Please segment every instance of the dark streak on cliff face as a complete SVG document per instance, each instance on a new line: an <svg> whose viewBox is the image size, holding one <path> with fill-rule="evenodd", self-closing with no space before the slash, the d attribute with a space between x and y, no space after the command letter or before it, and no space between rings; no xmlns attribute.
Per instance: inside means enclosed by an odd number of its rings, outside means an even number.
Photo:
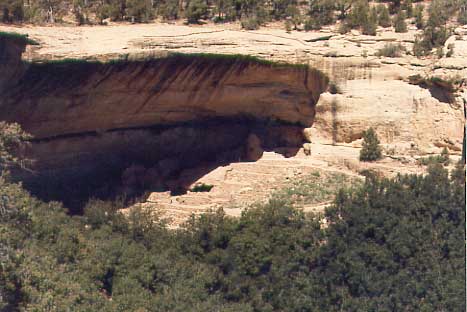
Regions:
<svg viewBox="0 0 467 312"><path fill-rule="evenodd" d="M151 183L142 182L150 189L159 188L177 189L188 187L177 183L177 175L184 169L207 164L222 164L246 159L246 139L253 134L260 138L263 149L270 150L286 146L290 155L303 143L302 129L312 125L317 100L327 86L327 77L309 67L271 64L245 57L235 57L200 55L195 56L177 55L156 59L102 63L71 60L25 64L18 57L25 47L0 39L1 67L7 75L0 80L0 120L20 123L25 130L34 136L28 156L33 160L30 172L17 171L14 175L37 195L45 199L65 200L78 210L89 196L110 197L123 191L135 195L142 192L129 191L121 177L127 167L145 168L140 175L147 175Z"/></svg>

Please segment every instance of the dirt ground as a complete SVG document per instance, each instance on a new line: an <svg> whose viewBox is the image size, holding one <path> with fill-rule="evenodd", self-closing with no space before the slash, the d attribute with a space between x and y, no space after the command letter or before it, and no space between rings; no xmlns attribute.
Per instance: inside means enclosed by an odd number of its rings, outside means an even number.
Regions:
<svg viewBox="0 0 467 312"><path fill-rule="evenodd" d="M95 57L164 50L171 50L183 52L234 53L258 55L270 59L293 61L301 61L305 54L318 55L340 48L341 42L346 41L344 50L338 52L350 56L355 55L360 56L364 49L356 42L352 44L354 39L382 42L397 40L414 40L415 29L405 34L396 34L390 31L381 31L376 38L353 33L344 36L339 34L331 27L318 31L309 32L299 31L286 32L281 23L273 24L255 31L243 31L238 23L225 24L219 25L213 24L189 26L181 24L152 23L150 24L117 24L105 26L32 26L28 25L20 27L0 25L0 31L11 31L27 34L39 42L40 46L33 57L38 58L45 57L52 58ZM333 46L326 46L325 41L313 41L318 38L333 35ZM368 54L372 52L367 48Z"/></svg>

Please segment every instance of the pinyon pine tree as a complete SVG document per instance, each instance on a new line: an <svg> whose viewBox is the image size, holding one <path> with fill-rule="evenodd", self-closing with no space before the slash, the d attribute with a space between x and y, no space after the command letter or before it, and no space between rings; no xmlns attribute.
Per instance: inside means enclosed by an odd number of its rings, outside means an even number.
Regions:
<svg viewBox="0 0 467 312"><path fill-rule="evenodd" d="M360 152L360 161L374 161L382 158L382 151L380 146L380 142L378 138L376 133L373 128L369 128L368 130L364 132L363 137L363 144L362 148Z"/></svg>
<svg viewBox="0 0 467 312"><path fill-rule="evenodd" d="M397 33L403 33L407 32L407 25L405 21L406 16L404 11L400 11L396 16L394 20L394 25L396 34Z"/></svg>
<svg viewBox="0 0 467 312"><path fill-rule="evenodd" d="M424 23L423 14L424 9L423 5L420 4L415 7L414 18L415 16L415 24L417 28L417 29L421 29L424 27Z"/></svg>
<svg viewBox="0 0 467 312"><path fill-rule="evenodd" d="M390 27L391 25L391 21L389 13L389 11L385 5L383 4L379 4L377 8L378 14L378 22L379 26L384 27Z"/></svg>

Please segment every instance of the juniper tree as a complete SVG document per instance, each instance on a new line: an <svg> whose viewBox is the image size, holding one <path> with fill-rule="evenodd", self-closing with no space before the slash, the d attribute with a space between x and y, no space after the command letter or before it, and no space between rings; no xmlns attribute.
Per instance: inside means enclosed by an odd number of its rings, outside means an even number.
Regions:
<svg viewBox="0 0 467 312"><path fill-rule="evenodd" d="M407 25L405 21L406 16L404 12L403 11L399 11L399 12L396 16L394 22L395 32L399 33L403 33L407 32Z"/></svg>
<svg viewBox="0 0 467 312"><path fill-rule="evenodd" d="M407 0L405 1L403 6L406 11L407 17L410 18L413 16L413 5L411 0Z"/></svg>
<svg viewBox="0 0 467 312"><path fill-rule="evenodd" d="M383 27L387 27L391 26L391 21L388 8L383 4L379 4L377 8L378 14L378 22L379 26Z"/></svg>
<svg viewBox="0 0 467 312"><path fill-rule="evenodd" d="M205 18L208 12L208 8L205 2L200 0L191 0L189 4L186 11L186 16L189 24L190 23L199 23L199 19Z"/></svg>
<svg viewBox="0 0 467 312"><path fill-rule="evenodd" d="M377 13L376 8L372 8L369 13L367 19L363 24L362 27L362 33L366 35L370 35L375 36L376 34L378 16Z"/></svg>
<svg viewBox="0 0 467 312"><path fill-rule="evenodd" d="M418 4L415 9L414 18L415 16L415 24L417 28L418 29L422 29L424 26L423 13L424 9L423 5L419 4Z"/></svg>
<svg viewBox="0 0 467 312"><path fill-rule="evenodd" d="M467 25L467 0L461 0L459 4L459 10L457 20L459 23L463 25Z"/></svg>
<svg viewBox="0 0 467 312"><path fill-rule="evenodd" d="M374 161L382 158L382 150L380 146L380 142L378 138L376 133L373 128L369 128L368 130L364 132L363 137L363 144L362 148L360 152L360 161Z"/></svg>

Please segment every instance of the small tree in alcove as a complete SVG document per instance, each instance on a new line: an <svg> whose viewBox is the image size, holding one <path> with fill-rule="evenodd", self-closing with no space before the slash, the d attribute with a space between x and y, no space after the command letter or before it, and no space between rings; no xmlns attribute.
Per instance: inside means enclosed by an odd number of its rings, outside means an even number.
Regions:
<svg viewBox="0 0 467 312"><path fill-rule="evenodd" d="M373 128L369 128L368 130L364 132L363 137L363 144L362 148L360 152L360 157L359 157L361 161L374 161L382 158L382 151L379 140L376 133Z"/></svg>

